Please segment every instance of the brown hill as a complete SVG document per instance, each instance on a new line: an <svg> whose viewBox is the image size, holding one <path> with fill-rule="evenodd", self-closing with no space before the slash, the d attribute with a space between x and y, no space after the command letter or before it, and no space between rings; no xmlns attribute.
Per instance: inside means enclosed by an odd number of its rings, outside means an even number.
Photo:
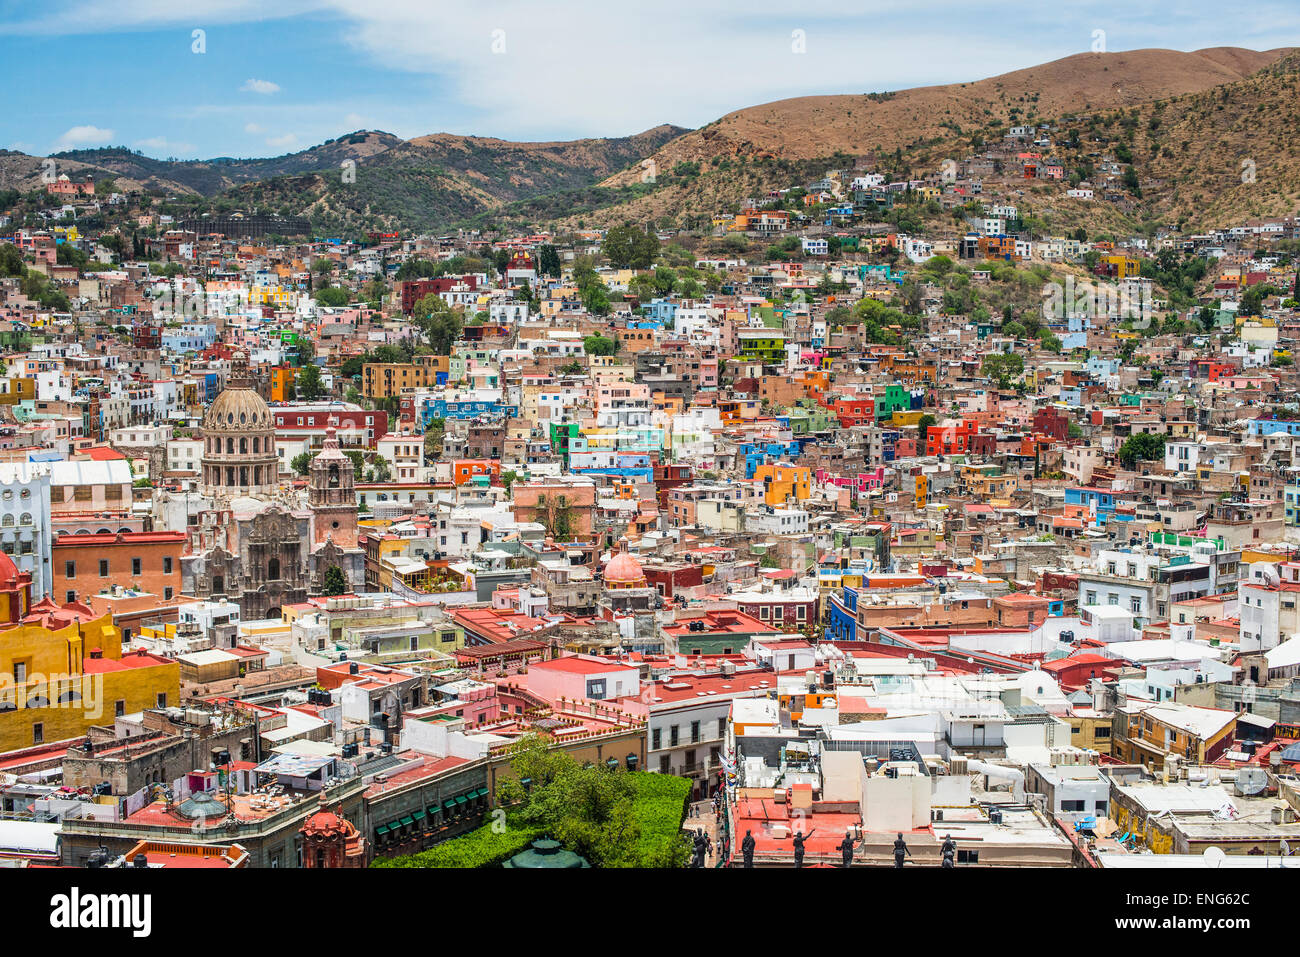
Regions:
<svg viewBox="0 0 1300 957"><path fill-rule="evenodd" d="M1267 69L1234 83L1152 104L1119 115L1119 128L1131 128L1130 147L1145 209L1155 218L1197 229L1238 225L1245 219L1295 215L1300 207L1300 151L1296 147L1295 133L1300 126L1300 54L1291 54Z"/></svg>
<svg viewBox="0 0 1300 957"><path fill-rule="evenodd" d="M668 143L652 157L660 170L670 170L680 163L710 161L715 157L774 156L790 159L811 159L840 153L857 154L906 150L943 138L967 136L986 129L1084 111L1103 110L1197 92L1241 79L1276 62L1289 48L1261 52L1237 48L1213 48L1194 52L1154 49L1115 53L1084 53L971 83L924 87L880 94L799 97L742 109ZM613 175L604 185L627 185L637 180L637 169Z"/></svg>

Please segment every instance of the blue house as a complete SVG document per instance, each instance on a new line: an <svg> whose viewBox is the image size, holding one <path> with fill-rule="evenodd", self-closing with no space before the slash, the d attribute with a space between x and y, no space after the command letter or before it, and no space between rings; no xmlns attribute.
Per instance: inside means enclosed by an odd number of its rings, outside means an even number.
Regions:
<svg viewBox="0 0 1300 957"><path fill-rule="evenodd" d="M1083 506L1096 513L1098 517L1104 521L1104 516L1110 516L1115 510L1115 498L1113 493L1105 490L1083 487L1066 487L1064 500L1066 505Z"/></svg>

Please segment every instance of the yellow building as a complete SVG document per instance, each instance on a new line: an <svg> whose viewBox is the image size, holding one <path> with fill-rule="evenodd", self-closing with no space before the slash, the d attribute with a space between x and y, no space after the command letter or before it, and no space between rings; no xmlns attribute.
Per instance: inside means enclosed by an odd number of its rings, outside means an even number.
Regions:
<svg viewBox="0 0 1300 957"><path fill-rule="evenodd" d="M49 599L30 605L30 574L18 571L9 557L0 554L0 677L5 687L0 690L0 751L9 751L83 736L92 725L111 724L116 716L179 703L179 665L175 662L143 651L123 653L121 635L110 613L98 615L86 605L75 602L60 606Z"/></svg>
<svg viewBox="0 0 1300 957"><path fill-rule="evenodd" d="M291 309L296 305L297 295L296 290L277 285L273 286L253 285L249 289L249 300L251 304L272 306L278 309Z"/></svg>
<svg viewBox="0 0 1300 957"><path fill-rule="evenodd" d="M36 401L36 382L35 378L17 377L0 379L0 405L17 405L25 401Z"/></svg>
<svg viewBox="0 0 1300 957"><path fill-rule="evenodd" d="M1092 750L1104 755L1111 755L1111 743L1112 720L1109 714L1079 714L1065 717L1071 728L1071 743L1073 747Z"/></svg>
<svg viewBox="0 0 1300 957"><path fill-rule="evenodd" d="M366 363L363 367L362 395L369 399L388 398L399 395L405 390L431 387L436 384L438 372L448 373L450 365L448 356L422 355L416 357L413 363Z"/></svg>

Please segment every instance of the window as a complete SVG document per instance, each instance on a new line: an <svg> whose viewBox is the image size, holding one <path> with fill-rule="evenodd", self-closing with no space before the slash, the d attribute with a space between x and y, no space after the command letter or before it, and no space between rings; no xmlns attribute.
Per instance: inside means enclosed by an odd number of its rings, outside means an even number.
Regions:
<svg viewBox="0 0 1300 957"><path fill-rule="evenodd" d="M44 739L43 727L43 723L38 722L33 724L33 744L38 745L42 744Z"/></svg>
<svg viewBox="0 0 1300 957"><path fill-rule="evenodd" d="M1061 810L1064 812L1081 812L1085 810L1086 802L1082 800L1063 800L1061 803Z"/></svg>
<svg viewBox="0 0 1300 957"><path fill-rule="evenodd" d="M174 591L173 586L166 586L164 589L164 599L169 600L173 597Z"/></svg>
<svg viewBox="0 0 1300 957"><path fill-rule="evenodd" d="M105 559L100 559L98 564L99 566L99 575L101 578L105 578L109 576L109 562Z"/></svg>
<svg viewBox="0 0 1300 957"><path fill-rule="evenodd" d="M697 743L700 741L700 721L693 721L691 724L691 743Z"/></svg>
<svg viewBox="0 0 1300 957"><path fill-rule="evenodd" d="M126 714L125 706L126 704L125 699L117 699L115 703L115 716L122 716Z"/></svg>
<svg viewBox="0 0 1300 957"><path fill-rule="evenodd" d="M132 576L139 576L142 572L142 559L138 557L134 557L132 560L132 570L131 572Z"/></svg>
<svg viewBox="0 0 1300 957"><path fill-rule="evenodd" d="M65 604L71 603L76 601L76 590L69 590L65 592Z"/></svg>
<svg viewBox="0 0 1300 957"><path fill-rule="evenodd" d="M170 575L173 571L173 559L170 555L163 558L163 572Z"/></svg>
<svg viewBox="0 0 1300 957"><path fill-rule="evenodd" d="M679 728L676 724L670 727L670 747L676 747L679 742Z"/></svg>
<svg viewBox="0 0 1300 957"><path fill-rule="evenodd" d="M65 577L69 579L74 579L76 576L76 565L75 561L65 561Z"/></svg>
<svg viewBox="0 0 1300 957"><path fill-rule="evenodd" d="M719 718L717 721L717 736L721 738L725 736L727 718Z"/></svg>
<svg viewBox="0 0 1300 957"><path fill-rule="evenodd" d="M957 852L957 863L977 863L979 852L976 850L963 850L959 849Z"/></svg>
<svg viewBox="0 0 1300 957"><path fill-rule="evenodd" d="M652 735L651 750L659 750L661 746L662 733L660 728L656 728L652 730Z"/></svg>
<svg viewBox="0 0 1300 957"><path fill-rule="evenodd" d="M156 707L160 709L167 707L167 697L166 693L158 693L156 697Z"/></svg>

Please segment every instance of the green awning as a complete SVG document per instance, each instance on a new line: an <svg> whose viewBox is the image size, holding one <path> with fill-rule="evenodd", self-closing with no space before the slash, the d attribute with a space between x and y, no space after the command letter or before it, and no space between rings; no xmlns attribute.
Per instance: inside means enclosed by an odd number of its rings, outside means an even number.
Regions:
<svg viewBox="0 0 1300 957"><path fill-rule="evenodd" d="M380 836L384 835L388 833L388 826L379 826L376 831L376 834Z"/></svg>
<svg viewBox="0 0 1300 957"><path fill-rule="evenodd" d="M443 810L442 806L438 804L431 804L427 809L430 816L435 816Z"/></svg>
<svg viewBox="0 0 1300 957"><path fill-rule="evenodd" d="M389 822L387 826L390 831L394 831L398 830L401 826L401 822L398 820L394 820Z"/></svg>
<svg viewBox="0 0 1300 957"><path fill-rule="evenodd" d="M455 803L459 805L467 803L468 799L466 795L460 795L455 798Z"/></svg>
<svg viewBox="0 0 1300 957"><path fill-rule="evenodd" d="M410 826L413 822L413 818L410 816L406 816L401 819L400 824L403 826Z"/></svg>
<svg viewBox="0 0 1300 957"><path fill-rule="evenodd" d="M450 799L445 801L443 805L445 809L454 809L456 805L455 801Z"/></svg>
<svg viewBox="0 0 1300 957"><path fill-rule="evenodd" d="M489 792L487 788L480 788L474 793L473 797L482 798L488 796Z"/></svg>
<svg viewBox="0 0 1300 957"><path fill-rule="evenodd" d="M413 820L420 820L426 817L426 813L424 810L416 810L411 816Z"/></svg>

